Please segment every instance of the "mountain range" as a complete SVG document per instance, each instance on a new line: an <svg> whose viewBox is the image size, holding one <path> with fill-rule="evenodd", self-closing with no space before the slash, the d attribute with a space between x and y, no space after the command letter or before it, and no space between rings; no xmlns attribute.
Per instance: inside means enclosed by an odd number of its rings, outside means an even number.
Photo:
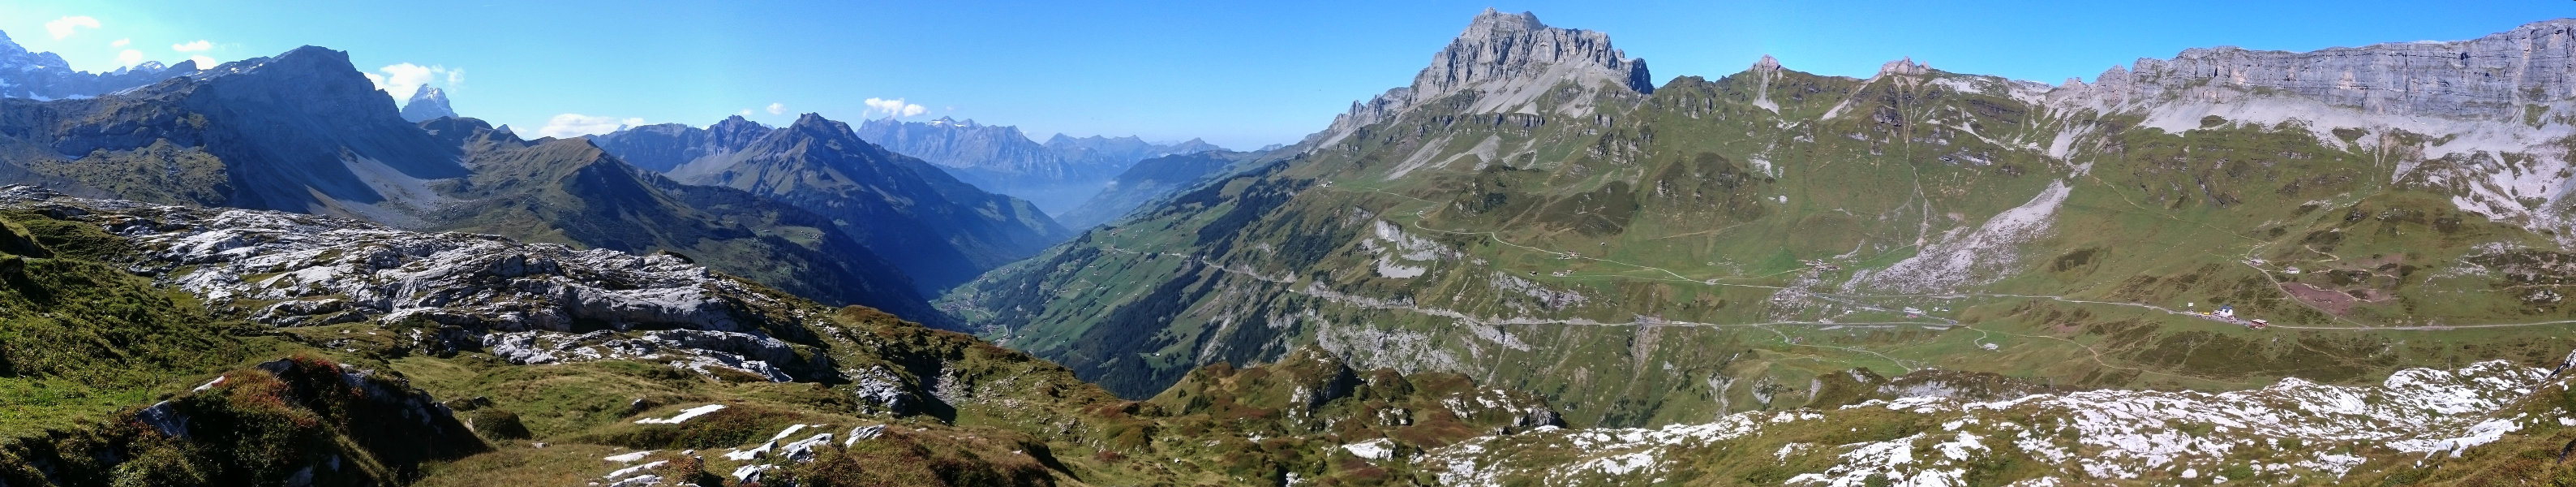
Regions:
<svg viewBox="0 0 2576 487"><path fill-rule="evenodd" d="M312 46L241 61L0 100L0 485L1803 485L2514 485L2576 482L2568 445L2576 445L2576 311L2564 299L2576 270L2576 19L2540 21L2472 40L2381 44L2305 52L2199 48L2052 85L1890 61L1866 79L1800 72L1766 56L1726 76L1656 78L1608 36L1487 8L1407 84L1361 101L1300 143L1250 152L1097 137L1033 142L1013 128L954 121L841 123L813 113L775 127L740 118L536 140L448 110L444 93L421 87L399 108L338 51ZM1066 187L1078 171L1097 191L1057 210L974 183L975 171ZM28 62L10 80L108 78Z"/></svg>
<svg viewBox="0 0 2576 487"><path fill-rule="evenodd" d="M1060 217L1103 192L1105 185L1137 161L1153 157L1223 150L1198 139L1166 144L1147 142L1133 136L1115 138L1096 136L1078 138L1057 134L1040 144L1012 126L987 125L943 117L925 122L909 122L886 118L865 121L856 128L859 136L896 152L918 157L981 189L1029 200L1050 215ZM1101 222L1096 220L1062 221L1069 228L1087 228Z"/></svg>
<svg viewBox="0 0 2576 487"><path fill-rule="evenodd" d="M156 61L148 61L108 72L92 73L74 70L58 55L48 52L31 52L0 33L0 97L42 100L92 97L156 82L165 78L190 74L204 68L196 65L195 60L183 61L175 66L166 66Z"/></svg>
<svg viewBox="0 0 2576 487"><path fill-rule="evenodd" d="M525 140L472 119L440 118L415 124L404 120L390 99L350 64L345 53L309 46L272 57L245 60L100 97L44 101L16 98L0 100L0 145L10 153L9 170L69 192L164 203L281 210L362 219L421 230L466 230L633 252L673 251L691 254L709 265L827 302L865 304L936 324L948 322L924 303L924 288L821 216L735 190L679 184L654 173L638 170L582 140Z"/></svg>
<svg viewBox="0 0 2576 487"><path fill-rule="evenodd" d="M645 161L681 182L738 189L826 216L838 229L890 258L929 293L969 280L984 271L1028 256L1061 240L1068 232L1026 201L982 191L919 159L894 153L859 137L848 125L808 113L789 126L774 129L736 117L701 129L669 124L626 129L594 138L610 153Z"/></svg>

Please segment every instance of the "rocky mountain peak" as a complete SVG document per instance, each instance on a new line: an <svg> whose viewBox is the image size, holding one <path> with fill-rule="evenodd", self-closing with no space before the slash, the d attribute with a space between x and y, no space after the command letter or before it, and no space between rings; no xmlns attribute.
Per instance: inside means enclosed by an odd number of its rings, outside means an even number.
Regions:
<svg viewBox="0 0 2576 487"><path fill-rule="evenodd" d="M1928 74L1931 70L1924 64L1912 62L1910 56L1884 63L1876 76L1904 75L1911 76Z"/></svg>
<svg viewBox="0 0 2576 487"><path fill-rule="evenodd" d="M405 121L418 122L445 117L458 116L452 109L447 98L441 89L422 84L414 92L401 109L401 116Z"/></svg>
<svg viewBox="0 0 2576 487"><path fill-rule="evenodd" d="M70 70L68 64L57 55L49 52L32 52L15 43L5 36L5 33L0 33L0 68L13 67L21 69L39 69Z"/></svg>
<svg viewBox="0 0 2576 487"><path fill-rule="evenodd" d="M1547 27L1529 12L1509 16L1490 9L1477 16L1463 33L1433 57L1432 64L1417 75L1411 88L1416 100L1431 100L1469 89L1487 92L1487 99L1476 104L1480 111L1507 111L1523 107L1535 94L1561 82L1573 82L1596 88L1616 85L1643 94L1653 90L1644 61L1630 58L1612 46L1606 34L1595 31Z"/></svg>
<svg viewBox="0 0 2576 487"><path fill-rule="evenodd" d="M1626 57L1624 52L1612 46L1607 35L1596 31L1548 27L1532 13L1505 14L1489 8L1472 19L1469 26L1445 48L1435 54L1430 65L1419 72L1410 86L1396 88L1364 102L1357 102L1324 131L1310 136L1307 141L1329 146L1360 127L1391 119L1417 104L1466 92L1477 92L1477 98L1467 110L1472 113L1581 114L1590 112L1591 100L1557 100L1556 106L1540 107L1537 99L1561 84L1572 83L1594 93L1613 91L1650 95L1654 88L1645 60Z"/></svg>
<svg viewBox="0 0 2576 487"><path fill-rule="evenodd" d="M1518 14L1508 14L1489 7L1472 19L1467 31L1460 37L1491 37L1499 33L1514 33L1545 29L1546 27L1533 13L1525 11Z"/></svg>
<svg viewBox="0 0 2576 487"><path fill-rule="evenodd" d="M845 123L828 119L816 113L809 112L801 115L787 127L788 131L823 138L842 137L857 138L849 126Z"/></svg>
<svg viewBox="0 0 2576 487"><path fill-rule="evenodd" d="M116 73L144 72L159 71L167 68L161 61L145 61L134 66L122 68L119 68ZM187 60L189 66L194 66L194 60Z"/></svg>
<svg viewBox="0 0 2576 487"><path fill-rule="evenodd" d="M203 82L186 86L165 84L152 90L193 91L199 96L248 102L264 102L305 106L308 114L353 125L370 125L401 120L398 108L351 62L346 52L314 46L303 46L275 56L249 59L230 63L188 75Z"/></svg>
<svg viewBox="0 0 2576 487"><path fill-rule="evenodd" d="M707 130L721 134L755 134L764 133L772 129L768 126L748 119L737 114L709 126Z"/></svg>
<svg viewBox="0 0 2576 487"><path fill-rule="evenodd" d="M0 33L0 97L27 98L42 100L94 96L152 83L168 77L182 74L199 69L190 64L182 64L183 69L171 69L158 62L149 61L103 73L80 72L73 69L60 56L50 52L32 52L15 43L4 33Z"/></svg>
<svg viewBox="0 0 2576 487"><path fill-rule="evenodd" d="M1766 54L1761 57L1750 69L1762 73L1773 73L1782 70L1782 65L1773 57Z"/></svg>

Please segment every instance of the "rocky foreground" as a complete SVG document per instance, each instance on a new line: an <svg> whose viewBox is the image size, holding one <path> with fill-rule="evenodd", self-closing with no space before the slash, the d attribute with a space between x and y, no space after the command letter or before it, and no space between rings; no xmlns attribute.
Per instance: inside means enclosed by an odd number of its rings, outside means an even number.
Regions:
<svg viewBox="0 0 2576 487"><path fill-rule="evenodd" d="M1787 485L1998 485L2090 485L2104 483L2211 484L2250 480L2261 485L2336 484L2370 471L2362 466L2420 465L2433 458L2456 459L2514 433L2566 436L2576 420L2560 403L2569 391L2559 372L2491 360L2454 370L2407 369L2374 386L2335 386L2291 378L2262 389L2230 392L2099 390L1982 401L1930 396L1868 401L1838 409L1737 413L1709 423L1646 429L1553 430L1509 437L1484 437L1421 453L1417 461L1443 465L1442 483L1456 485L1507 485L1510 479L1587 477L1608 484L1630 484L1704 476L1721 452L1763 449L1757 458L1730 461L1769 470L1771 481Z"/></svg>
<svg viewBox="0 0 2576 487"><path fill-rule="evenodd" d="M246 313L255 322L286 328L370 321L388 326L414 324L414 339L430 350L482 350L520 365L620 359L665 362L705 373L708 367L731 369L777 381L838 379L829 359L770 336L780 317L760 314L789 305L741 280L719 276L677 254L636 255L601 249L577 250L563 245L521 243L490 235L401 231L357 220L270 211L140 204L126 201L73 198L31 186L0 187L0 206L88 219L138 245L142 254L133 269L202 297L208 306Z"/></svg>

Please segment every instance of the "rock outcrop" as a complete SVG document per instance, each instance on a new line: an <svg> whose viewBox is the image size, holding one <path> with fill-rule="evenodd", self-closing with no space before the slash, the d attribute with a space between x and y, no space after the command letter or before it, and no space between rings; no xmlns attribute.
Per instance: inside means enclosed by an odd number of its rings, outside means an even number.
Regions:
<svg viewBox="0 0 2576 487"><path fill-rule="evenodd" d="M403 378L301 354L235 370L148 407L135 409L103 424L133 425L92 430L59 430L53 444L0 452L0 482L15 485L109 485L110 471L116 483L140 485L389 485L418 477L424 464L452 460L493 449L451 410Z"/></svg>

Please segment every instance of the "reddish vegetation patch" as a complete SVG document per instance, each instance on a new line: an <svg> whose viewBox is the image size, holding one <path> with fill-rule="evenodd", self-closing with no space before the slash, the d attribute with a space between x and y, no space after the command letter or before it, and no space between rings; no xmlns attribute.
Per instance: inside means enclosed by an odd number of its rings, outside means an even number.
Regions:
<svg viewBox="0 0 2576 487"><path fill-rule="evenodd" d="M2339 316L2345 314L2361 300L2343 292L2318 288L2304 283L2286 283L2281 286L2283 290L2304 303L2330 314Z"/></svg>

